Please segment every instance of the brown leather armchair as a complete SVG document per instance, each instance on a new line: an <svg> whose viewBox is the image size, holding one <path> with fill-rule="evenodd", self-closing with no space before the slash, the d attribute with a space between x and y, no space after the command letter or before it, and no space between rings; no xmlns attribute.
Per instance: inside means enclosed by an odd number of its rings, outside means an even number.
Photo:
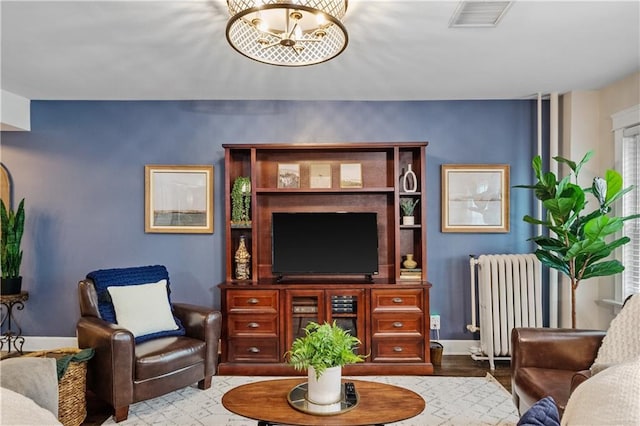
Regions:
<svg viewBox="0 0 640 426"><path fill-rule="evenodd" d="M511 336L511 379L513 400L521 415L540 399L550 395L556 402L561 417L571 393L580 383L590 377L589 369L595 360L605 332L596 330L558 329L546 328L513 328Z"/></svg>
<svg viewBox="0 0 640 426"><path fill-rule="evenodd" d="M211 309L188 304L173 303L173 313L182 323L186 331L185 336L162 337L136 344L132 333L124 328L101 319L98 307L98 298L92 279L79 281L79 297L81 317L77 324L77 335L80 348L95 348L95 354L88 364L87 387L114 408L115 421L119 422L127 419L130 404L162 395L197 382L200 389L207 389L211 386L212 376L216 374L218 361L218 349L221 327L221 313Z"/></svg>

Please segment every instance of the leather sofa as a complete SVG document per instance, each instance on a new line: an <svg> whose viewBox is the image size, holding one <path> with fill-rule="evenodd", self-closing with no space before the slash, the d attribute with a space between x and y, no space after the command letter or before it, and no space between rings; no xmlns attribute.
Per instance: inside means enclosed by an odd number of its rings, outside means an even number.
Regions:
<svg viewBox="0 0 640 426"><path fill-rule="evenodd" d="M547 396L552 396L556 403L561 417L572 392L578 385L590 377L590 368L596 357L600 346L605 335L604 331L592 330L538 328L513 328L511 336L511 379L513 400L521 415L539 400Z"/></svg>
<svg viewBox="0 0 640 426"><path fill-rule="evenodd" d="M102 319L99 312L97 292L91 278L79 282L78 286L81 317L77 324L78 343L80 348L95 348L94 357L89 361L87 375L87 387L114 408L115 421L119 422L128 418L128 409L130 404L162 395L198 382L199 389L207 389L211 386L212 376L216 374L218 362L218 348L221 329L221 314L213 309L180 303L172 303L173 313L182 323L186 331L186 335L157 338L136 344L132 332L118 325L110 323Z"/></svg>

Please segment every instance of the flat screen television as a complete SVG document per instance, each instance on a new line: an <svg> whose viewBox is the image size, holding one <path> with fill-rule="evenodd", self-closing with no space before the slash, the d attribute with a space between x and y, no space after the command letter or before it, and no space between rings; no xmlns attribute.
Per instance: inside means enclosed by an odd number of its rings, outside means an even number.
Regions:
<svg viewBox="0 0 640 426"><path fill-rule="evenodd" d="M372 275L378 274L378 246L377 213L371 212L301 212L297 213L273 212L272 217L272 273L280 278L289 275L299 275L322 274L343 275L362 274L370 280Z"/></svg>

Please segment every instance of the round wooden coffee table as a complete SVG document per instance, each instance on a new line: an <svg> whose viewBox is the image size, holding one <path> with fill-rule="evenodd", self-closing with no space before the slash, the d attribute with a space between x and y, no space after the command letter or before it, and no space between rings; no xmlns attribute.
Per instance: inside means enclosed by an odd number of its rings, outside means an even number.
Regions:
<svg viewBox="0 0 640 426"><path fill-rule="evenodd" d="M225 393L222 399L223 406L230 411L239 415L257 420L259 425L277 424L298 425L336 425L349 426L383 424L399 421L413 417L421 413L425 407L425 401L421 396L410 390L400 387L382 383L352 379L344 380L353 382L359 395L359 404L351 410L341 414L333 415L316 415L308 414L291 407L287 399L290 391L298 384L306 382L306 378L293 378L289 379L266 380L239 386Z"/></svg>

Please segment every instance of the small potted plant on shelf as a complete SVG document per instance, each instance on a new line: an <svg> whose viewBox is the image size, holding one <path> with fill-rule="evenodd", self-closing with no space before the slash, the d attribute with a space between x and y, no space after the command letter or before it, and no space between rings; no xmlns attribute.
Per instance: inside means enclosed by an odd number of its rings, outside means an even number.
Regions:
<svg viewBox="0 0 640 426"><path fill-rule="evenodd" d="M307 369L308 374L308 384L307 397L310 402L323 405L332 404L341 400L341 378L342 366L359 362L363 362L366 356L354 352L361 343L359 339L337 325L335 321L331 323L326 322L321 325L315 322L309 322L305 328L305 336L297 338L293 343L291 348L285 355L289 358L287 362L299 371Z"/></svg>
<svg viewBox="0 0 640 426"><path fill-rule="evenodd" d="M18 208L15 212L5 206L4 201L1 201L0 210L0 223L1 227L0 246L0 260L2 271L0 291L3 295L18 294L21 292L22 277L20 275L20 269L23 251L20 248L24 227L25 214L24 209L24 199L22 199L19 204Z"/></svg>
<svg viewBox="0 0 640 426"><path fill-rule="evenodd" d="M414 210L418 203L420 199L405 198L400 199L400 205L403 215L402 225L415 225Z"/></svg>
<svg viewBox="0 0 640 426"><path fill-rule="evenodd" d="M251 195L251 182L249 177L241 176L234 180L231 194L232 204L231 220L233 225L241 227L244 226L249 226L251 223L250 213Z"/></svg>

